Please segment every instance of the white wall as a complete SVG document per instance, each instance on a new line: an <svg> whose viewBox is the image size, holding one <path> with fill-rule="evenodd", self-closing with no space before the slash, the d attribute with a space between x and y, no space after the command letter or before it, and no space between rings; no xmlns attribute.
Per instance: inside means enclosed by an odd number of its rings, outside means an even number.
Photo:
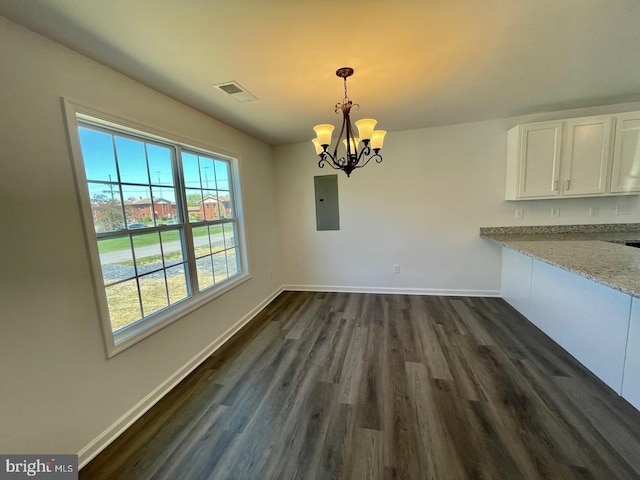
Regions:
<svg viewBox="0 0 640 480"><path fill-rule="evenodd" d="M174 377L184 366L277 291L280 284L275 211L274 167L270 147L82 56L0 18L0 251L0 453L82 453L85 460L107 439L98 437L118 420L125 422L133 407ZM252 279L111 359L106 358L97 313L63 117L61 96L99 107L150 126L234 153L240 157Z"/></svg>
<svg viewBox="0 0 640 480"><path fill-rule="evenodd" d="M603 113L640 110L640 104L636 103L417 130L389 133L385 140L382 164L371 163L348 178L338 171L341 230L334 232L316 232L313 176L337 173L327 166L320 170L311 143L282 146L274 150L276 162L277 202L283 263L283 278L290 288L462 294L497 295L500 288L500 248L478 237L479 226L490 226L601 223L627 223L640 221L639 196L592 199L572 199L514 202L504 201L507 129L520 123ZM620 202L630 207L630 215L615 215L615 205ZM588 217L590 206L599 206L599 217ZM551 207L561 207L561 216L550 218ZM524 218L515 220L515 208L524 208ZM400 264L400 274L391 273L393 264ZM327 120L333 120L328 108Z"/></svg>

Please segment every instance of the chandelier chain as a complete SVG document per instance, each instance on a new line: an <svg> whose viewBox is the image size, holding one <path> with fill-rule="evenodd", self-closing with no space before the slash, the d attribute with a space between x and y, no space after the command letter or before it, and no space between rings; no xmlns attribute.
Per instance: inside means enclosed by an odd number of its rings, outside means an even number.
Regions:
<svg viewBox="0 0 640 480"><path fill-rule="evenodd" d="M345 77L344 79L343 77L344 87L344 98L343 103L345 103L345 104L349 102L349 99L347 89L347 77Z"/></svg>

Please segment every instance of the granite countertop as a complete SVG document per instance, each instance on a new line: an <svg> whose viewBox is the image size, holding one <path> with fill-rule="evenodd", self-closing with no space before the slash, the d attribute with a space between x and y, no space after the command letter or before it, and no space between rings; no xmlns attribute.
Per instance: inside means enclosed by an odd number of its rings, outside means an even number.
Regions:
<svg viewBox="0 0 640 480"><path fill-rule="evenodd" d="M627 242L640 242L640 224L605 224L597 225L547 226L533 227L484 227L480 229L480 236L521 253L587 278L640 299L640 248L625 246Z"/></svg>

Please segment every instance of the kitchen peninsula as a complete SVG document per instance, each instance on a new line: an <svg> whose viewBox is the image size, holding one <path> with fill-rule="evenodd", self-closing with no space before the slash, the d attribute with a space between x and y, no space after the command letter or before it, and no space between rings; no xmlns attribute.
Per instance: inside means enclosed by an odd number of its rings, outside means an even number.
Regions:
<svg viewBox="0 0 640 480"><path fill-rule="evenodd" d="M480 236L496 243L502 247L501 296L530 321L554 340L617 393L629 401L635 408L640 409L640 249L626 244L640 242L640 224L605 224L598 225L543 226L531 227L486 227L480 229Z"/></svg>

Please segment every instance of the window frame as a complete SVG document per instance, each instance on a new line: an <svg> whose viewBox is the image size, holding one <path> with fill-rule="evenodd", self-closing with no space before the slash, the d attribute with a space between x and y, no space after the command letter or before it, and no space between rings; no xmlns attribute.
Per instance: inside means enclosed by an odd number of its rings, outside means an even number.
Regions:
<svg viewBox="0 0 640 480"><path fill-rule="evenodd" d="M62 101L79 206L81 214L95 297L107 358L112 357L250 279L248 251L242 201L242 190L239 157L218 147L182 137L176 134L168 133L151 126L107 112L102 109L82 104L63 97ZM186 265L188 269L185 273L191 286L191 295L177 302L114 332L111 323L98 246L98 236L95 230L88 183L86 177L79 132L79 120L106 129L154 142L175 146L177 172L174 173L180 184L175 187L180 199L176 198L176 210L183 208L179 214L184 231L184 242L188 245L193 245L192 227L206 225L225 224L221 219L201 222L189 222L186 194L187 189L183 179L180 152L184 151L228 161L230 168L229 188L232 196L236 234L236 249L238 273L218 284L196 291L192 279L197 275L194 250L187 247ZM151 231L161 231L166 227L154 226Z"/></svg>

